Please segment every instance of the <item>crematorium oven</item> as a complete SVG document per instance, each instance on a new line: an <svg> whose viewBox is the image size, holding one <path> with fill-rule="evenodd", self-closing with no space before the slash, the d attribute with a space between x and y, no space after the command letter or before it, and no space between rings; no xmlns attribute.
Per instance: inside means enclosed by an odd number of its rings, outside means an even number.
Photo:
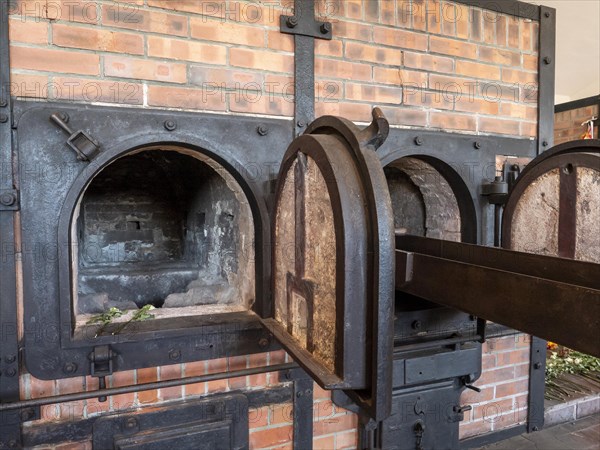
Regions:
<svg viewBox="0 0 600 450"><path fill-rule="evenodd" d="M340 448L454 450L482 442L460 440L460 423L477 412L476 400L485 371L485 345L498 336L534 336L520 345L520 391L510 395L510 409L525 392L525 415L500 432L517 434L542 428L545 338L599 356L600 280L600 169L600 140L578 141L551 147L555 10L514 1L503 2L497 23L488 20L490 1L388 1L200 2L148 0L91 2L93 9L69 8L72 17L49 17L52 8L79 2L20 1L0 3L0 418L0 450L9 449L282 449ZM467 100L447 89L461 72L478 79L475 97ZM35 101L10 82L45 79L47 92ZM272 17L250 23L230 16L239 5L264 13L271 2ZM462 21L434 20L429 13L444 6L467 14ZM112 100L102 88L133 88L134 92ZM286 81L285 90L272 96L262 89L273 81ZM422 25L416 12L402 13L402 6L425 6ZM60 95L60 86L77 86L70 99ZM98 99L76 83L82 80L98 90ZM484 98L489 87L498 88L498 102ZM317 14L325 4L347 9ZM96 22L86 23L83 14L96 10ZM224 80L209 93L205 81ZM511 365L507 385L518 372Z"/></svg>

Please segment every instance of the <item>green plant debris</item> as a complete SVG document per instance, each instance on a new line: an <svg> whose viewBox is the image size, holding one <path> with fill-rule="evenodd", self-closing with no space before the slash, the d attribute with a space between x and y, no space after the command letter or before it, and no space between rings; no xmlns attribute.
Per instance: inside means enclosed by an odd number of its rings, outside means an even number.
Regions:
<svg viewBox="0 0 600 450"><path fill-rule="evenodd" d="M151 314L148 312L156 308L150 304L144 306L135 312L131 318L126 322L119 326L116 330L112 332L113 335L117 334L123 331L130 323L135 322L149 320L155 318L154 314Z"/></svg>
<svg viewBox="0 0 600 450"><path fill-rule="evenodd" d="M575 351L571 351L563 357L559 356L557 352L552 352L546 363L546 381L548 382L565 373L572 374L584 374L592 372L600 372L600 358L592 356Z"/></svg>

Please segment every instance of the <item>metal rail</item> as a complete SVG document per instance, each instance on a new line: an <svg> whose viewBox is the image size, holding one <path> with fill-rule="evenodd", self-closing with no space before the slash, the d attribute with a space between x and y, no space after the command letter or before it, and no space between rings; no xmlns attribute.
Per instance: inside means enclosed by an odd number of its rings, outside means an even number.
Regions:
<svg viewBox="0 0 600 450"><path fill-rule="evenodd" d="M105 396L110 396L164 388L174 387L229 378L259 374L264 373L297 369L300 367L295 363L285 363L273 365L242 369L234 371L222 372L170 380L160 381L120 387L95 390L94 391L74 393L8 403L0 404L0 412L19 409L83 400Z"/></svg>
<svg viewBox="0 0 600 450"><path fill-rule="evenodd" d="M600 342L595 338L600 327L600 265L585 262L479 246L410 236L399 236L396 240L396 289L400 291L490 320L542 338L549 339L585 353L600 356Z"/></svg>

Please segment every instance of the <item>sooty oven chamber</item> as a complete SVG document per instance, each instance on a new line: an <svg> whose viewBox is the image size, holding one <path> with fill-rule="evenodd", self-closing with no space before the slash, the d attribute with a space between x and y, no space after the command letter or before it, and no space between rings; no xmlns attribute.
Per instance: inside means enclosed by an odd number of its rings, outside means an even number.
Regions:
<svg viewBox="0 0 600 450"><path fill-rule="evenodd" d="M218 163L201 153L174 146L159 146L136 150L112 162L93 178L79 199L72 218L70 231L72 300L77 332L85 329L91 315L105 312L112 306L124 311L135 311L147 305L155 306L153 313L158 327L176 326L173 322L184 316L199 316L248 311L255 300L254 227L251 210L246 195L232 175ZM116 320L126 321L129 313Z"/></svg>
<svg viewBox="0 0 600 450"><path fill-rule="evenodd" d="M18 127L28 132L18 134L24 289L24 354L27 367L33 375L45 380L91 373L90 356L99 346L110 346L115 371L266 351L278 348L256 317L269 304L270 256L268 204L283 153L290 140L288 120L266 119L261 126L270 132L258 134L256 119L205 114L18 102L15 106ZM83 130L100 147L96 156L82 161L66 142L69 137L49 119L56 114L68 121L71 128ZM94 317L115 307L125 313L106 326L91 321ZM130 320L146 305L153 305L153 318L139 322Z"/></svg>

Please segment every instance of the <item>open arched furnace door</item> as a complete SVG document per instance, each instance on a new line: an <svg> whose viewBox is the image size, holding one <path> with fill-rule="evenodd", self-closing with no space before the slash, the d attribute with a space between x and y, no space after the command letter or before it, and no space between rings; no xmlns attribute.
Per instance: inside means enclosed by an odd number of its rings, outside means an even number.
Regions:
<svg viewBox="0 0 600 450"><path fill-rule="evenodd" d="M389 415L392 370L394 275L394 235L391 203L383 170L375 151L387 136L388 125L380 110L374 109L372 125L362 130L344 119L326 116L312 123L304 134L293 141L284 157L278 179L272 232L273 298L269 316L262 321L299 364L325 389L342 389L374 419L381 420Z"/></svg>

